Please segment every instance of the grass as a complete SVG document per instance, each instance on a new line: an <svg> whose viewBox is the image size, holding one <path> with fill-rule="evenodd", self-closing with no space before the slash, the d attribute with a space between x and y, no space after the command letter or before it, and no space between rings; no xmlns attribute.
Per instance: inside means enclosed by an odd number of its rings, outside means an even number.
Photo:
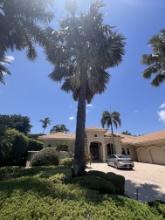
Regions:
<svg viewBox="0 0 165 220"><path fill-rule="evenodd" d="M77 184L65 183L71 177L71 172L69 168L63 167L43 167L41 168L34 168L26 170L18 170L14 173L16 178L0 181L0 220L32 220L30 219L39 220L37 219L46 220L112 220L163 220L165 217L165 204L160 202L149 204L144 204L128 198L120 196L114 196L102 194L96 191L87 189Z"/></svg>

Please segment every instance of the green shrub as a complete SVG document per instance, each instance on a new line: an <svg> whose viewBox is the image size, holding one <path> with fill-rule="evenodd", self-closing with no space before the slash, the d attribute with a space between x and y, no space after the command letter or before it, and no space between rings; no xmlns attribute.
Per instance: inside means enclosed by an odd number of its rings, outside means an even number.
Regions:
<svg viewBox="0 0 165 220"><path fill-rule="evenodd" d="M111 182L114 185L116 194L120 194L122 195L124 194L125 182L125 178L123 176L114 174L115 173L107 173L107 174L103 172L95 170L93 170L88 172L87 171L87 175L91 175L98 176L106 180Z"/></svg>
<svg viewBox="0 0 165 220"><path fill-rule="evenodd" d="M57 151L68 151L69 149L70 148L66 145L58 145L56 148Z"/></svg>
<svg viewBox="0 0 165 220"><path fill-rule="evenodd" d="M72 166L73 162L73 158L65 158L60 160L60 164L66 166Z"/></svg>
<svg viewBox="0 0 165 220"><path fill-rule="evenodd" d="M29 138L28 147L28 151L41 151L39 150L43 149L43 143L40 141L39 141Z"/></svg>
<svg viewBox="0 0 165 220"><path fill-rule="evenodd" d="M33 157L31 162L32 166L43 166L58 165L59 163L59 159L56 153L56 150L53 148L47 147L49 148L45 148L36 154L33 156L35 157Z"/></svg>
<svg viewBox="0 0 165 220"><path fill-rule="evenodd" d="M28 137L26 136L22 133L14 129L7 129L1 137L0 140L0 157L1 155L0 161L0 165L3 166L24 166L26 161L27 156L28 142Z"/></svg>
<svg viewBox="0 0 165 220"><path fill-rule="evenodd" d="M87 175L94 175L102 177L100 178L105 178L106 180L106 173L102 172L103 171L92 170L88 172L87 171Z"/></svg>
<svg viewBox="0 0 165 220"><path fill-rule="evenodd" d="M120 175L116 175L115 173L110 172L106 174L106 179L110 181L111 181L111 182L115 187L117 195L118 194L122 194L122 195L124 194L125 184L125 179L124 177Z"/></svg>
<svg viewBox="0 0 165 220"><path fill-rule="evenodd" d="M115 194L115 188L113 184L109 181L99 176L95 175L83 175L85 176L77 177L76 177L71 180L73 183L77 183L83 187L90 189L99 191L100 193L111 194Z"/></svg>

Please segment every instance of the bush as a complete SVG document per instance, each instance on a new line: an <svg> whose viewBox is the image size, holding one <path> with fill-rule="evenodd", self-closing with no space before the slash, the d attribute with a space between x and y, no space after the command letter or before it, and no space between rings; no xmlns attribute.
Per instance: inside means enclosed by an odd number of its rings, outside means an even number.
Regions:
<svg viewBox="0 0 165 220"><path fill-rule="evenodd" d="M35 157L33 157L31 162L32 166L42 166L57 165L59 164L59 159L56 153L56 150L53 148L52 148L48 147L50 148L45 148L36 154L33 156Z"/></svg>
<svg viewBox="0 0 165 220"><path fill-rule="evenodd" d="M78 177L76 177L71 180L73 184L74 183L77 183L83 187L90 189L99 191L101 193L111 194L115 194L115 188L113 184L109 181L99 176L93 175L89 175L89 174L84 176Z"/></svg>
<svg viewBox="0 0 165 220"><path fill-rule="evenodd" d="M124 177L120 175L116 175L115 173L110 172L106 174L106 179L110 181L111 181L111 182L115 187L117 195L118 194L122 194L123 196L124 192L125 184L125 179Z"/></svg>
<svg viewBox="0 0 165 220"><path fill-rule="evenodd" d="M43 143L39 141L29 138L28 149L28 151L41 151L39 150L43 149Z"/></svg>
<svg viewBox="0 0 165 220"><path fill-rule="evenodd" d="M28 137L26 136L22 133L14 129L7 129L1 137L0 140L0 165L3 166L24 166L26 161L27 155L28 141Z"/></svg>
<svg viewBox="0 0 165 220"><path fill-rule="evenodd" d="M124 177L120 175L116 175L116 174L110 172L106 174L106 173L100 171L92 170L94 171L90 171L86 174L88 175L91 175L98 176L108 181L109 181L114 185L116 194L119 194L123 195L124 193L125 183L125 179Z"/></svg>
<svg viewBox="0 0 165 220"><path fill-rule="evenodd" d="M56 148L57 151L67 151L68 153L69 147L66 145L58 145Z"/></svg>
<svg viewBox="0 0 165 220"><path fill-rule="evenodd" d="M73 158L65 158L60 160L60 164L66 166L72 166L73 162Z"/></svg>

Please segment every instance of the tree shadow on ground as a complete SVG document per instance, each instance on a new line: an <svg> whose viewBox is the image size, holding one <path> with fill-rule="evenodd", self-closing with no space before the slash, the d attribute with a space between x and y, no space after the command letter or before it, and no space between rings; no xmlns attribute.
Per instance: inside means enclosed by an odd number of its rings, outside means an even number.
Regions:
<svg viewBox="0 0 165 220"><path fill-rule="evenodd" d="M165 201L165 192L162 192L162 191L159 186L155 184L145 183L139 183L139 184L134 182L130 180L126 180L125 187L125 194L134 199L136 199L140 201L147 202L156 200L160 200Z"/></svg>

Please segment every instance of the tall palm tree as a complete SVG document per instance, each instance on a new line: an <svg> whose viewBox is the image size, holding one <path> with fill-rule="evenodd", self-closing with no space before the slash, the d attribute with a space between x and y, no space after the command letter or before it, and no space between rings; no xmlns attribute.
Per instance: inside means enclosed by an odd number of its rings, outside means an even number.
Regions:
<svg viewBox="0 0 165 220"><path fill-rule="evenodd" d="M148 67L144 70L143 77L148 79L152 78L152 82L151 83L152 85L157 87L158 86L163 82L165 81L165 30L162 30L160 33L154 36L150 39L149 43L152 48L152 54L145 54L144 53L142 61L144 65L145 63Z"/></svg>
<svg viewBox="0 0 165 220"><path fill-rule="evenodd" d="M51 120L47 117L45 118L40 120L40 121L42 124L43 129L43 133L45 133L46 128L51 124Z"/></svg>
<svg viewBox="0 0 165 220"><path fill-rule="evenodd" d="M85 147L85 132L86 110L86 103L90 103L95 94L99 94L105 91L107 83L108 83L110 76L106 69L116 66L121 62L124 51L124 37L121 35L115 32L111 26L103 24L103 19L99 9L103 6L100 1L95 1L90 7L89 12L77 16L74 12L60 23L60 30L56 31L50 30L52 34L50 38L50 44L46 49L49 61L55 65L54 71L49 75L52 80L62 82L62 90L72 93L74 100L78 101L77 114L76 135L74 161L74 175L80 175L84 173L85 167L85 159L84 155ZM55 46L52 47L53 41Z"/></svg>
<svg viewBox="0 0 165 220"><path fill-rule="evenodd" d="M47 41L46 35L44 30L53 17L53 12L51 6L54 0L21 0L23 1L17 0L0 0L0 82L4 82L4 75L9 73L5 65L6 55L9 50L21 50L26 49L27 57L32 60L36 57L37 54L35 48L36 42L40 45L45 45Z"/></svg>
<svg viewBox="0 0 165 220"><path fill-rule="evenodd" d="M121 122L120 113L115 111L114 112L104 111L102 115L101 122L103 128L107 127L108 130L110 126L111 130L112 136L113 147L115 145L114 138L114 131L113 127L114 125L117 129L120 125L121 127Z"/></svg>

